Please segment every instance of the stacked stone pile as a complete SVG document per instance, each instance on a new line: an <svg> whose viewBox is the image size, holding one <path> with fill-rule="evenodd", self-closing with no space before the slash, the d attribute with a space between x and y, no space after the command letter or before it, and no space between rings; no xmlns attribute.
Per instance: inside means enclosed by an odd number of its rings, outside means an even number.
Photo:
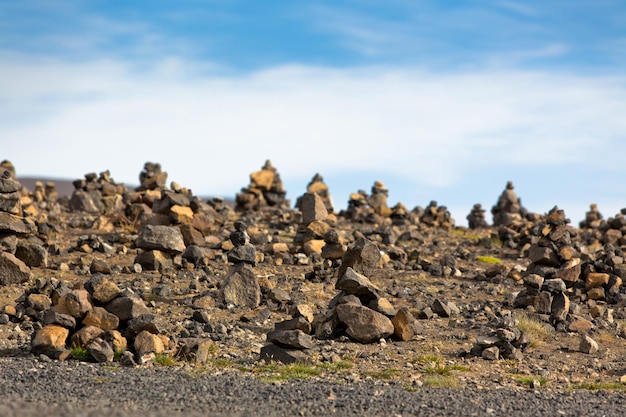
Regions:
<svg viewBox="0 0 626 417"><path fill-rule="evenodd" d="M124 197L128 190L123 184L118 184L112 179L108 170L99 174L93 173L85 174L84 179L78 179L73 182L75 189L69 201L69 206L72 211L83 212L94 214L110 211L121 210L124 206Z"/></svg>
<svg viewBox="0 0 626 417"><path fill-rule="evenodd" d="M283 363L306 362L311 362L310 351L315 345L315 341L311 335L314 316L311 307L306 304L299 304L294 307L291 319L275 323L274 329L266 335L267 344L260 350L260 359L267 362L278 361Z"/></svg>
<svg viewBox="0 0 626 417"><path fill-rule="evenodd" d="M612 245L606 245L598 252L590 253L580 244L579 239L574 230L567 226L568 221L563 211L555 207L548 214L543 221L534 226L528 238L522 241L527 249L530 263L523 278L525 287L514 299L514 307L532 307L538 314L543 315L558 329L567 329L571 331L589 330L592 326L591 322L582 316L581 303L585 304L589 309L590 318L605 318L613 312L606 307L607 303L619 302L625 298L621 292L622 281L626 276L626 268L623 267L624 257L620 249Z"/></svg>
<svg viewBox="0 0 626 417"><path fill-rule="evenodd" d="M468 227L471 229L487 228L489 226L485 218L485 211L480 203L476 203L470 212L467 217L468 223Z"/></svg>
<svg viewBox="0 0 626 417"><path fill-rule="evenodd" d="M494 226L509 226L515 223L520 223L525 216L526 210L522 207L521 200L514 191L514 187L512 182L508 181L505 189L500 196L496 204L492 207L491 212L493 216L493 222Z"/></svg>
<svg viewBox="0 0 626 417"><path fill-rule="evenodd" d="M432 200L429 204L420 214L419 218L421 223L431 227L437 227L445 229L449 229L453 227L455 223L454 219L451 217L451 213L448 211L446 206L439 206L436 201Z"/></svg>
<svg viewBox="0 0 626 417"><path fill-rule="evenodd" d="M272 166L270 160L267 160L261 170L250 174L250 183L248 187L242 188L241 192L236 195L236 211L242 211L257 210L266 207L289 207L289 201L285 199L286 192L279 174L276 168Z"/></svg>
<svg viewBox="0 0 626 417"><path fill-rule="evenodd" d="M346 210L340 212L340 216L344 217L356 222L375 224L382 224L385 218L389 218L393 212L387 203L389 191L381 181L375 181L371 189L371 195L369 195L363 190L359 190L355 193L351 193L349 197L348 206Z"/></svg>
<svg viewBox="0 0 626 417"><path fill-rule="evenodd" d="M298 226L294 240L295 251L304 253L309 256L314 254L321 255L322 250L325 245L324 237L331 229L332 218L329 222L329 215L323 200L317 193L306 192L301 198L301 205L300 209L302 214L300 223Z"/></svg>
<svg viewBox="0 0 626 417"><path fill-rule="evenodd" d="M323 177L318 173L316 173L307 186L307 193L313 193L317 194L321 198L328 213L333 213L334 209L331 196L329 192L328 186L324 182ZM295 209L301 209L302 202L301 197L296 200Z"/></svg>
<svg viewBox="0 0 626 417"><path fill-rule="evenodd" d="M122 362L131 366L135 361L144 362L163 352L169 347L170 342L168 337L164 335L163 325L138 296L129 288L123 289L101 274L95 274L83 285L71 288L61 281L54 279L49 280L38 279L35 286L27 291L18 301L15 311L14 320L33 320L36 324L36 330L30 347L33 353L46 355L53 358L66 359L71 355L70 347L85 349L96 362L112 362L117 354Z"/></svg>
<svg viewBox="0 0 626 417"><path fill-rule="evenodd" d="M402 340L409 340L416 334L417 328L414 318L407 309L396 309L386 297L383 291L375 285L364 275L356 271L366 272L376 267L381 257L379 248L372 242L364 238L360 238L348 250L343 257L341 265L338 270L338 279L334 288L340 291L331 301L325 314L319 317L314 324L315 334L318 339L327 339L336 338L346 335L355 340L362 343L374 343L393 335Z"/></svg>
<svg viewBox="0 0 626 417"><path fill-rule="evenodd" d="M13 178L14 166L8 161L4 161L3 165L13 169L0 168L0 286L4 286L27 281L32 277L32 272L24 260L29 261L26 251L31 245L24 240L35 232L36 226L31 220L23 215L20 191L22 187L20 183ZM36 249L42 258L46 257L45 249L40 245ZM34 266L45 262L34 262L27 262Z"/></svg>
<svg viewBox="0 0 626 417"><path fill-rule="evenodd" d="M530 343L530 339L524 332L512 326L506 326L504 325L493 330L486 335L478 336L468 355L481 357L487 360L509 359L520 361L523 357L523 351L527 348Z"/></svg>

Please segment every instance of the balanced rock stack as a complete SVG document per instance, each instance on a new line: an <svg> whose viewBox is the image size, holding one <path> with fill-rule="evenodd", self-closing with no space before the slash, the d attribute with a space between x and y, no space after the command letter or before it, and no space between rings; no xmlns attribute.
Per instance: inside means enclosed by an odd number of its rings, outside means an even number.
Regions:
<svg viewBox="0 0 626 417"><path fill-rule="evenodd" d="M69 206L71 210L76 211L97 214L107 211L116 210L120 210L124 208L124 196L127 191L126 187L122 184L116 184L114 180L110 177L110 172L107 170L99 174L91 173L85 174L85 179L78 179L72 182L75 189L69 201Z"/></svg>
<svg viewBox="0 0 626 417"><path fill-rule="evenodd" d="M521 222L524 216L525 210L522 206L520 200L514 190L513 182L508 181L505 189L500 196L496 204L492 207L491 212L493 216L493 222L494 226L509 226L513 224Z"/></svg>
<svg viewBox="0 0 626 417"><path fill-rule="evenodd" d="M438 206L437 201L432 200L429 204L419 218L421 223L431 227L437 227L445 229L448 229L453 227L455 223L454 219L451 217L451 213L448 211L446 206Z"/></svg>
<svg viewBox="0 0 626 417"><path fill-rule="evenodd" d="M565 290L577 282L581 271L581 262L578 252L573 245L571 228L566 227L569 220L565 218L564 211L554 207L548 214L543 221L532 228L533 233L524 244L528 249L528 257L531 262L527 268L524 278L525 289L516 296L514 303L514 307L524 307L532 305L538 314L549 315L551 321L554 325L566 321L570 306L570 300Z"/></svg>
<svg viewBox="0 0 626 417"><path fill-rule="evenodd" d="M279 174L276 168L272 166L270 160L267 160L261 170L250 174L250 185L246 188L242 188L241 193L236 194L236 211L244 211L257 210L266 207L276 207L280 208L289 206L289 201L285 199L286 192Z"/></svg>
<svg viewBox="0 0 626 417"><path fill-rule="evenodd" d="M328 187L324 182L323 177L318 173L316 173L307 186L307 193L314 193L320 196L325 206L328 213L333 213L334 209L331 196L330 195ZM301 197L296 200L295 208L301 209Z"/></svg>
<svg viewBox="0 0 626 417"><path fill-rule="evenodd" d="M136 360L144 362L163 352L169 345L169 338L163 334L163 326L139 297L129 289L123 289L100 274L95 274L83 285L72 290L64 282L56 280L38 280L37 284L24 295L16 309L39 323L39 328L34 335L31 345L32 352L62 359L68 358L70 354L68 347L84 348L96 362L112 362L116 354L122 354L121 362L128 365L134 364Z"/></svg>
<svg viewBox="0 0 626 417"><path fill-rule="evenodd" d="M300 199L301 221L296 232L293 244L297 246L296 250L310 256L314 254L321 254L322 249L325 245L324 236L331 230L331 226L326 221L329 215L323 200L317 193L307 192Z"/></svg>
<svg viewBox="0 0 626 417"><path fill-rule="evenodd" d="M20 191L22 187L20 183L13 178L14 169L0 168L0 286L28 281L33 275L26 263L14 255L19 255L18 249L21 245L21 239L30 235L36 230L33 222L23 216ZM4 161L3 165L12 168L9 161Z"/></svg>
<svg viewBox="0 0 626 417"><path fill-rule="evenodd" d="M605 244L612 244L621 247L622 249L626 249L626 208L624 208L613 217L608 218L605 225L599 229L602 231L601 242Z"/></svg>
<svg viewBox="0 0 626 417"><path fill-rule="evenodd" d="M522 331L512 326L503 326L491 331L489 334L477 337L475 343L469 353L469 355L482 357L487 360L509 359L510 360L521 360L523 355L523 351L527 348L530 343L529 337Z"/></svg>
<svg viewBox="0 0 626 417"><path fill-rule="evenodd" d="M468 227L471 229L487 228L489 226L485 218L485 211L480 203L476 203L470 212L467 217L468 223Z"/></svg>
<svg viewBox="0 0 626 417"><path fill-rule="evenodd" d="M360 238L355 243L344 255L342 264L338 271L339 278L334 287L341 292L331 300L328 310L324 316L315 322L315 333L318 339L327 339L340 337L345 334L356 341L363 343L373 343L395 334L400 340L410 340L416 333L415 319L407 309L396 309L384 295L383 291L375 285L364 275L354 270L367 270L377 264L380 258L380 252L376 245L364 238Z"/></svg>
<svg viewBox="0 0 626 417"><path fill-rule="evenodd" d="M250 242L250 238L247 232L247 225L241 221L235 222L235 231L230 234L230 240L234 248L228 252L228 261L234 264L224 279L221 286L219 294L220 301L228 308L233 307L237 307L253 309L259 306L261 302L261 289L252 267L256 265L257 259L257 252L255 247Z"/></svg>
<svg viewBox="0 0 626 417"><path fill-rule="evenodd" d="M312 330L312 323L314 319L313 313L310 307L305 304L295 305L292 319L275 323L274 329L267 334L266 339L268 343L260 350L260 359L267 362L278 361L283 363L306 362L311 360L309 350L314 347L315 343L313 338L310 334Z"/></svg>
<svg viewBox="0 0 626 417"><path fill-rule="evenodd" d="M375 181L371 189L372 194L368 195L364 190L359 190L355 193L351 193L349 197L348 206L345 211L340 212L340 215L354 221L375 224L379 224L383 223L383 219L391 216L392 212L387 203L389 191L381 181Z"/></svg>

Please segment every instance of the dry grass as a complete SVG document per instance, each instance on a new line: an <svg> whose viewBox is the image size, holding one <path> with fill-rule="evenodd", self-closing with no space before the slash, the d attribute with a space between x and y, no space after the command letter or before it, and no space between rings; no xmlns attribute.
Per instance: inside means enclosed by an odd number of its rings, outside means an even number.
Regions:
<svg viewBox="0 0 626 417"><path fill-rule="evenodd" d="M550 341L554 338L554 329L546 323L536 318L524 313L522 313L516 316L518 321L517 328L527 334L530 340L530 347L535 348L540 346Z"/></svg>

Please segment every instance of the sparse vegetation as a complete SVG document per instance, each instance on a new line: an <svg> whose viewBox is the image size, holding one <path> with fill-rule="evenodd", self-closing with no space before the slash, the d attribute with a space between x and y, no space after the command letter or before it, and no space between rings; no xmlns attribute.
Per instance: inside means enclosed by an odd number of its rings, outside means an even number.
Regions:
<svg viewBox="0 0 626 417"><path fill-rule="evenodd" d="M546 385L548 381L546 378L532 375L525 375L511 374L513 375L509 375L520 385L525 386L532 386L530 385L534 382L532 381L538 381L541 386L545 386Z"/></svg>
<svg viewBox="0 0 626 417"><path fill-rule="evenodd" d="M530 347L536 348L553 339L555 330L550 325L536 318L524 313L522 313L516 316L518 323L516 326L518 329L526 333L530 340Z"/></svg>
<svg viewBox="0 0 626 417"><path fill-rule="evenodd" d="M85 362L89 362L93 361L93 360L87 349L84 348L79 346L74 346L69 349L73 358L79 361Z"/></svg>
<svg viewBox="0 0 626 417"><path fill-rule="evenodd" d="M173 356L166 354L157 354L154 359L154 363L155 363L162 366L173 366L177 365L177 361Z"/></svg>
<svg viewBox="0 0 626 417"><path fill-rule="evenodd" d="M490 264L499 264L503 262L499 259L494 257L488 256L477 256L476 259L478 262Z"/></svg>
<svg viewBox="0 0 626 417"><path fill-rule="evenodd" d="M435 376L433 377L425 378L423 382L424 387L435 388L453 388L457 386L458 382L456 379L447 377L439 376Z"/></svg>
<svg viewBox="0 0 626 417"><path fill-rule="evenodd" d="M367 371L362 374L376 379L390 380L401 374L400 370L393 368L385 368L385 369L373 371Z"/></svg>

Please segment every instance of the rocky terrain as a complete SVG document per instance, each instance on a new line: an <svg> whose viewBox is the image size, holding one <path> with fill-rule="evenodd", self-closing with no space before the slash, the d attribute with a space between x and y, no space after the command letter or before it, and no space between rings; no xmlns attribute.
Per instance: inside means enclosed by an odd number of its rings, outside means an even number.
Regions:
<svg viewBox="0 0 626 417"><path fill-rule="evenodd" d="M390 389L405 402L437 394L479 392L503 391L514 399L518 392L582 399L599 390L618 406L626 389L626 308L624 249L626 245L626 210L606 219L592 203L584 221L574 226L558 206L543 215L526 211L509 182L491 209L489 218L480 203L470 209L467 228L457 226L445 207L433 201L426 207L387 206L388 189L377 180L368 192L360 190L352 194L344 209L335 207L322 176L317 173L293 205L288 200L277 168L267 161L228 205L222 198L201 199L180 184L167 182L167 174L158 163L147 162L139 174L139 186L131 189L115 182L110 172L90 173L74 181L71 195L61 196L53 183L36 183L31 190L19 183L12 163L4 161L0 170L0 367L25 369L3 374L3 399L37 402L20 390L34 368L40 373L89 373L89 385L120 385L120 379L141 381L148 375L156 381L175 375L247 381L258 392L297 383L323 388L324 400L339 403L352 387L364 387L365 398ZM44 396L47 407L63 407L68 392L54 400ZM76 402L89 401L83 389L74 387ZM93 406L112 405L94 393ZM244 408L226 409L213 405L214 412L243 412ZM497 406L476 407L475 415L483 414ZM396 415L418 413L399 407Z"/></svg>

